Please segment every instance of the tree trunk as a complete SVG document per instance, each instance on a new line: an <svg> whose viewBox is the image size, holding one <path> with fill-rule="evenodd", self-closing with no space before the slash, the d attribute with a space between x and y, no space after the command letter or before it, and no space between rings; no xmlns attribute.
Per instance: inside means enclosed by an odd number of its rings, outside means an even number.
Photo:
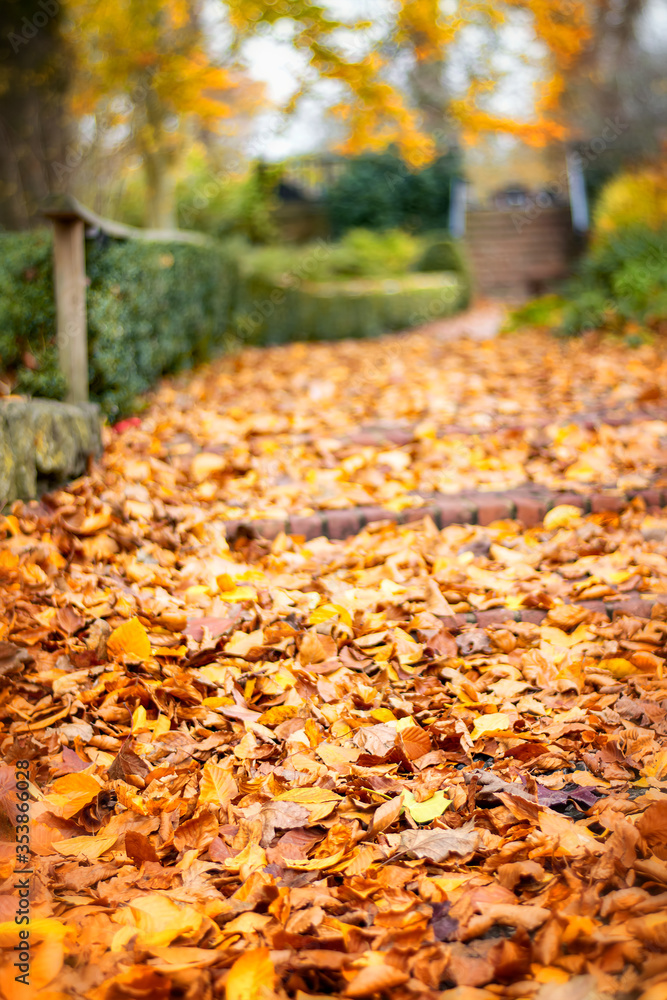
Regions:
<svg viewBox="0 0 667 1000"><path fill-rule="evenodd" d="M161 228L168 229L177 228L176 205L176 199L175 195L176 183L175 172L168 156L159 152L144 152L144 170L146 181L146 225L150 228Z"/></svg>
<svg viewBox="0 0 667 1000"><path fill-rule="evenodd" d="M39 215L39 204L48 193L62 189L64 183L60 167L65 160L68 149L68 123L65 109L67 80L67 52L59 30L60 7L57 3L48 8L49 17L46 24L37 23L36 12L44 19L47 8L36 8L32 0L18 0L14 3L0 3L0 64L5 68L0 88L0 228L19 229L36 224L44 224Z"/></svg>
<svg viewBox="0 0 667 1000"><path fill-rule="evenodd" d="M142 106L137 136L142 154L146 184L146 225L152 228L177 228L176 203L176 172L179 160L181 142L178 134L165 128L166 111L158 95L149 84Z"/></svg>

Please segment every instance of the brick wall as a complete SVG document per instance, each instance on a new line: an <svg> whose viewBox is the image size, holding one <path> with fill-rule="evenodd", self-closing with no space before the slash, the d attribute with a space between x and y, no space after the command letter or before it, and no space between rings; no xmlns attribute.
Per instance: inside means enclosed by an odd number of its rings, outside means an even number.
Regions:
<svg viewBox="0 0 667 1000"><path fill-rule="evenodd" d="M571 272L577 245L572 228L569 208L553 208L540 209L532 219L520 210L499 211L495 210L469 209L466 218L466 243L472 267L475 290L478 295L514 300L541 294L547 291Z"/></svg>

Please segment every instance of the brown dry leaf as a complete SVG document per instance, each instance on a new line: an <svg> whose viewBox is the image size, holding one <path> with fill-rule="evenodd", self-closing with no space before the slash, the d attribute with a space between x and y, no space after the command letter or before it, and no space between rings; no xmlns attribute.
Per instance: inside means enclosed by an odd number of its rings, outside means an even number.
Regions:
<svg viewBox="0 0 667 1000"><path fill-rule="evenodd" d="M214 764L207 762L203 769L199 790L199 804L209 803L215 806L226 807L229 802L233 800L238 791L238 787L232 775L231 771Z"/></svg>
<svg viewBox="0 0 667 1000"><path fill-rule="evenodd" d="M406 973L393 966L382 964L373 964L360 971L345 989L343 995L353 998L362 998L372 996L377 993L383 993L391 990L407 982L409 977Z"/></svg>
<svg viewBox="0 0 667 1000"><path fill-rule="evenodd" d="M155 862L159 860L156 852L148 837L134 830L128 830L125 835L124 845L126 853L138 868L144 861Z"/></svg>
<svg viewBox="0 0 667 1000"><path fill-rule="evenodd" d="M365 839L372 840L379 834L383 832L391 826L399 817L403 804L402 796L398 796L383 803L375 810L372 821L368 828L367 834Z"/></svg>
<svg viewBox="0 0 667 1000"><path fill-rule="evenodd" d="M99 779L90 774L85 774L80 772L66 775L57 779L52 783L50 792L46 799L50 807L65 819L69 819L98 797L103 790L103 786Z"/></svg>
<svg viewBox="0 0 667 1000"><path fill-rule="evenodd" d="M132 741L128 739L123 744L119 752L108 767L107 774L111 780L127 780L130 778L137 778L142 779L151 772L148 764L132 750Z"/></svg>
<svg viewBox="0 0 667 1000"><path fill-rule="evenodd" d="M117 839L115 836L92 836L71 837L69 840L53 842L52 846L61 855L90 861L99 858L111 848Z"/></svg>
<svg viewBox="0 0 667 1000"><path fill-rule="evenodd" d="M457 829L413 830L406 830L400 836L400 847L405 853L437 863L443 862L452 854L463 856L473 853L480 844L480 835L474 828L471 822Z"/></svg>

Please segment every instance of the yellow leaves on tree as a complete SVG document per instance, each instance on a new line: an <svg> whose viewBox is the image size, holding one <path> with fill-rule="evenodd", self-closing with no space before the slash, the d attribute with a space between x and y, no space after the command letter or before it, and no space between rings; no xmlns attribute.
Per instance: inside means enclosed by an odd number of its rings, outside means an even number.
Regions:
<svg viewBox="0 0 667 1000"><path fill-rule="evenodd" d="M396 6L395 15L381 24L382 34L378 37L378 23L355 18L336 20L327 6L316 2L279 6L271 0L227 0L231 23L242 37L262 25L291 20L295 47L308 53L309 67L316 75L339 83L343 96L330 110L345 125L346 134L341 151L354 153L395 143L406 160L415 166L425 163L435 154L436 144L424 128L420 113L406 102L402 86L393 81L390 70L398 51L417 63L440 63L446 56L448 49L468 27L492 33L515 20L517 11L528 15L535 39L543 45L545 67L534 119L521 123L494 113L484 106L483 97L492 90L495 73L491 64L473 78L467 94L449 102L448 112L452 122L458 122L468 135L484 131L506 131L536 145L564 135L564 128L555 115L563 87L563 74L583 49L590 34L591 6L580 0L461 0L445 15L438 0L404 0Z"/></svg>
<svg viewBox="0 0 667 1000"><path fill-rule="evenodd" d="M492 130L510 132L536 144L564 134L555 114L563 87L563 74L587 42L591 12L583 0L459 0L452 13L443 14L438 0L403 0L384 20L337 16L327 4L305 0L297 4L278 4L271 0L219 0L219 12L236 32L236 41L214 60L201 26L202 4L193 0L131 0L114 6L99 0L67 0L69 39L76 58L74 109L78 115L95 114L98 127L124 133L142 158L147 182L147 224L166 227L175 224L174 184L188 143L198 130L216 131L229 124L236 106L258 106L258 85L248 79L237 56L244 41L262 26L287 22L293 47L307 58L307 82L290 97L285 110L290 113L315 78L335 83L340 94L329 111L345 128L340 150L350 153L384 149L393 142L411 165L422 165L435 155L437 145L392 70L398 52L414 63L440 65L462 31L471 26L492 33L516 17L516 12L529 15L535 39L542 43L546 68L534 120L519 122L494 114L483 102L496 74L491 64L471 81L469 91L448 103L449 117L469 134Z"/></svg>
<svg viewBox="0 0 667 1000"><path fill-rule="evenodd" d="M98 133L126 135L126 141L142 158L147 184L147 224L158 227L175 227L174 185L184 154L196 129L213 131L231 115L231 105L243 76L239 66L221 64L210 57L200 26L198 4L188 0L130 0L124 3L111 5L99 0L67 0L66 28L75 57L75 72L72 89L74 113L79 116L95 114ZM256 100L258 89L248 82L244 91Z"/></svg>

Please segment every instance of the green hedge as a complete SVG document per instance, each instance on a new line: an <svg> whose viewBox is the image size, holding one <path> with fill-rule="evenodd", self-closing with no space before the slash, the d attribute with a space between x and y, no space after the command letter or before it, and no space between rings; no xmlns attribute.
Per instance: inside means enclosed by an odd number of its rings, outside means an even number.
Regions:
<svg viewBox="0 0 667 1000"><path fill-rule="evenodd" d="M131 411L137 396L151 387L161 375L203 361L223 342L231 314L235 267L224 245L159 244L140 241L87 243L89 370L91 396L112 419ZM65 383L58 369L55 342L55 314L50 233L43 232L0 236L0 367L13 375L15 392L59 399L64 397Z"/></svg>
<svg viewBox="0 0 667 1000"><path fill-rule="evenodd" d="M274 344L298 340L329 340L372 337L392 330L407 329L435 319L454 314L467 303L468 287L465 280L454 274L413 274L383 279L364 279L297 284L294 278L280 285L258 276L248 276L240 283L234 316L234 328L245 342Z"/></svg>
<svg viewBox="0 0 667 1000"><path fill-rule="evenodd" d="M203 247L185 244L156 244L139 241L112 242L105 246L91 246L87 255L87 268L90 284L87 300L88 308L91 395L109 414L129 412L136 396L150 388L161 375L177 371L207 359L223 345L231 313L235 268L223 244Z"/></svg>
<svg viewBox="0 0 667 1000"><path fill-rule="evenodd" d="M15 372L14 392L59 399L64 397L65 381L58 368L54 341L55 315L52 269L52 241L49 231L0 235L0 373Z"/></svg>

